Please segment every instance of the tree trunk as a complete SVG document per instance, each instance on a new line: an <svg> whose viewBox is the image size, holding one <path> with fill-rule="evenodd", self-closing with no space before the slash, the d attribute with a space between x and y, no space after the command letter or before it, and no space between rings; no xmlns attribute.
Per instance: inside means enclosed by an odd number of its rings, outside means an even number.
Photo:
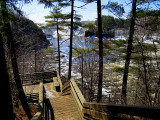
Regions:
<svg viewBox="0 0 160 120"><path fill-rule="evenodd" d="M34 55L35 59L34 61L35 63L35 71L33 72L37 72L37 60L36 62L37 54L37 48L35 48L35 52L34 50L35 54L35 57Z"/></svg>
<svg viewBox="0 0 160 120"><path fill-rule="evenodd" d="M61 75L61 61L60 54L60 50L59 37L59 32L58 19L57 22L57 37L58 49L58 55L59 67L59 75Z"/></svg>
<svg viewBox="0 0 160 120"><path fill-rule="evenodd" d="M139 43L140 47L141 47L141 51L142 61L144 72L144 81L146 92L146 96L145 94L146 98L146 103L149 103L150 107L152 105L152 101L150 96L149 93L149 87L148 82L149 78L147 76L147 71L146 58L144 55L144 51L145 51L143 48L142 43Z"/></svg>
<svg viewBox="0 0 160 120"><path fill-rule="evenodd" d="M20 100L24 110L26 113L29 119L33 118L32 117L29 106L28 105L27 101L23 88L22 89L21 79L20 79L18 67L17 60L14 47L14 43L12 41L11 44L11 50L10 48L11 52L11 59L13 71L14 76L14 80L15 80L18 92L18 96Z"/></svg>
<svg viewBox="0 0 160 120"><path fill-rule="evenodd" d="M13 111L12 99L9 80L9 75L7 69L6 63L5 54L4 50L3 45L1 34L0 35L0 76L3 87L3 91L1 92L3 92L2 96L3 94L2 104L6 105L5 106L5 109L1 110L3 111L2 114L1 118L2 116L5 119L10 120L8 119L14 120L15 118ZM4 112L4 115L3 113Z"/></svg>
<svg viewBox="0 0 160 120"><path fill-rule="evenodd" d="M91 84L90 89L90 98L89 102L93 102L93 74L91 70L91 77L90 86Z"/></svg>
<svg viewBox="0 0 160 120"><path fill-rule="evenodd" d="M130 61L131 57L132 45L133 41L134 29L135 22L136 12L136 4L137 0L133 0L132 7L132 12L131 23L130 27L129 36L127 50L125 61L125 64L123 76L122 91L122 102L123 104L127 104L126 94L127 90L127 86L128 74Z"/></svg>
<svg viewBox="0 0 160 120"><path fill-rule="evenodd" d="M14 79L16 83L17 89L19 93L18 92L18 96L20 100L24 110L26 113L29 119L33 118L32 117L29 106L28 105L25 94L23 90L20 78L18 69L17 60L16 56L15 51L13 40L12 32L11 30L10 23L4 20L9 19L7 10L6 6L6 2L5 1L1 1L1 8L3 8L2 11L2 17L3 15L2 19L4 23L3 22L3 27L2 29L4 33L4 37L5 35L7 38L7 45L11 56L11 60L13 71Z"/></svg>
<svg viewBox="0 0 160 120"><path fill-rule="evenodd" d="M82 59L81 57L82 61L81 70L82 80L82 84L81 91L83 95L83 83L84 85L83 81L84 83L83 78L84 78L83 75L83 53L81 54L82 56L81 55Z"/></svg>
<svg viewBox="0 0 160 120"><path fill-rule="evenodd" d="M70 45L69 58L69 66L68 77L68 81L71 77L71 73L72 61L72 46L73 32L73 19L74 5L74 0L72 0L71 14L71 24L70 37Z"/></svg>
<svg viewBox="0 0 160 120"><path fill-rule="evenodd" d="M98 30L99 44L99 76L98 87L97 102L100 102L102 98L102 86L103 72L103 47L102 32L102 27L101 12L101 0L97 0L97 4L98 14Z"/></svg>
<svg viewBox="0 0 160 120"><path fill-rule="evenodd" d="M155 95L154 100L154 104L155 104L159 103L157 102L158 98L158 93L160 85L160 76L158 76L158 80L159 79L157 83L157 87L155 89ZM159 59L157 55L157 51L155 49L154 51L157 63L156 61L156 64L158 65L156 65L158 69L158 72L155 72L158 74L160 69L159 64ZM156 48L155 42L153 40L153 44L155 47Z"/></svg>

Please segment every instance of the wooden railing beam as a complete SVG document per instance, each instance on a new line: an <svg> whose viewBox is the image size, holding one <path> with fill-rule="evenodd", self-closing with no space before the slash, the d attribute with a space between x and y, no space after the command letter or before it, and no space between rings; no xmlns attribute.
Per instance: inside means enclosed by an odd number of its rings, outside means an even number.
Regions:
<svg viewBox="0 0 160 120"><path fill-rule="evenodd" d="M109 104L93 103L83 103L83 112L85 115L86 111L97 112L102 114L107 113L113 116L116 116L118 114L124 114L128 115L141 117L153 119L159 120L160 118L160 114L159 116L160 111L160 107L143 106L139 106L127 105L113 105Z"/></svg>
<svg viewBox="0 0 160 120"><path fill-rule="evenodd" d="M122 116L118 116L121 114L122 114L141 117L148 118L156 120L160 120L160 114L159 116L160 111L160 107L139 106L127 105L114 105L110 104L94 103L86 102L85 99L77 85L74 79L71 79L68 81L63 85L59 75L58 71L56 71L56 80L55 80L58 84L56 85L59 85L62 95L71 94L72 94L73 98L75 101L80 112L82 118L86 119L90 119L90 120L94 119L111 120L123 120ZM51 107L49 99L45 99L44 90L43 81L40 82L39 95L39 109L38 111L31 120L51 119L52 120L54 119L54 115L52 107ZM45 111L44 109L45 107Z"/></svg>
<svg viewBox="0 0 160 120"><path fill-rule="evenodd" d="M43 110L44 96L44 92L43 81L41 81L39 87L39 100L38 104L39 104L38 112L33 116L31 120L41 120L43 114Z"/></svg>

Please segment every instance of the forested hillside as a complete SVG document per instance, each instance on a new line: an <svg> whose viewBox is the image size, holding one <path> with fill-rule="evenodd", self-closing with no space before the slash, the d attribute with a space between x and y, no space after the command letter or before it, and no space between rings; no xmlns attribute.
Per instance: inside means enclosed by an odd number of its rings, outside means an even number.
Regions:
<svg viewBox="0 0 160 120"><path fill-rule="evenodd" d="M49 41L47 40L45 35L40 28L38 28L36 24L30 20L22 16L17 14L13 14L13 24L11 26L11 30L12 28L14 38L13 39L15 44L17 55L22 55L27 54L33 52L33 50L39 50L45 48L47 48L49 44Z"/></svg>

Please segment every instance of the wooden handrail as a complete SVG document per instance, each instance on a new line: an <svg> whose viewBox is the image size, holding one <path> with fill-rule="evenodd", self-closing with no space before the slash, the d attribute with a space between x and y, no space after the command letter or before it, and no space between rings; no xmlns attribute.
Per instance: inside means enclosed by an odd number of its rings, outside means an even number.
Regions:
<svg viewBox="0 0 160 120"><path fill-rule="evenodd" d="M114 119L123 119L123 117L118 114L123 114L128 115L141 117L153 119L158 120L160 119L160 114L159 116L160 111L160 107L156 107L142 106L125 105L112 105L97 103L83 103L83 108L84 118L91 119L98 119L96 118L100 119L105 120L109 119L107 120Z"/></svg>
<svg viewBox="0 0 160 120"><path fill-rule="evenodd" d="M60 88L61 94L62 92L62 87L63 87L61 79L58 71L56 71L57 73L57 81L59 82Z"/></svg>
<svg viewBox="0 0 160 120"><path fill-rule="evenodd" d="M73 91L74 98L76 99L76 103L77 102L80 109L82 112L83 107L83 103L86 102L86 101L79 88L76 83L74 79L71 78L71 83L70 81L71 89L72 93Z"/></svg>
<svg viewBox="0 0 160 120"><path fill-rule="evenodd" d="M72 95L77 107L78 107L80 114L83 119L92 119L111 120L117 120L128 119L123 117L127 114L126 118L129 115L133 117L138 116L136 117L141 117L148 118L156 120L160 120L160 114L159 116L160 111L160 107L139 106L127 105L116 105L97 103L93 103L86 102L86 101L74 79L72 78L63 85L59 75L58 71L56 71L57 73L56 81L60 84L59 85L62 95L72 94L70 95ZM39 109L37 113L35 114L31 120L39 120L44 119L48 120L50 119L49 116L52 118L55 117L52 115L54 114L50 115L48 115L49 111L48 113L49 109L51 111L50 113L53 113L53 110L50 104L50 101L46 99L44 94L45 92L43 84L43 81L40 82L39 91Z"/></svg>
<svg viewBox="0 0 160 120"><path fill-rule="evenodd" d="M54 77L53 78L53 85L56 89L56 87L60 88L60 92L62 93L62 87L63 87L61 79L59 75L59 72L58 71L54 71L56 72L56 76ZM59 92L59 91L58 90L58 92Z"/></svg>
<svg viewBox="0 0 160 120"><path fill-rule="evenodd" d="M41 81L39 87L39 99L38 103L39 107L38 108L38 112L33 116L31 120L53 120L54 119L53 110L50 102L49 99L47 99L45 95L45 91L43 83L43 81Z"/></svg>
<svg viewBox="0 0 160 120"><path fill-rule="evenodd" d="M76 104L80 114L83 119L82 108L83 110L83 103L86 102L84 97L81 92L78 86L73 78L72 78L64 84L62 90L62 95L72 94L70 95L72 95L74 100Z"/></svg>
<svg viewBox="0 0 160 120"><path fill-rule="evenodd" d="M44 90L43 83L41 80L39 87L39 103L38 101L39 107L38 112L33 116L31 120L41 120L41 118L43 114L43 104L44 100L43 102L44 98Z"/></svg>

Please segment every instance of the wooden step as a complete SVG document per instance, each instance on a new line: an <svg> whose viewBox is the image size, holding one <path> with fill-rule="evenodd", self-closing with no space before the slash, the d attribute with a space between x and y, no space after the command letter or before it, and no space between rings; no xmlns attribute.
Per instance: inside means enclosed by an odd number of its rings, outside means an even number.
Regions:
<svg viewBox="0 0 160 120"><path fill-rule="evenodd" d="M70 95L60 96L62 95L57 95L57 92L53 90L55 89L50 89L51 88L53 87L49 85L54 85L52 84L46 84L48 89L49 90L51 91L49 92L52 92L55 97L54 98L50 98L50 102L52 106L54 112L55 120L81 120L81 118L77 107L76 106L76 105L73 99L71 93Z"/></svg>

